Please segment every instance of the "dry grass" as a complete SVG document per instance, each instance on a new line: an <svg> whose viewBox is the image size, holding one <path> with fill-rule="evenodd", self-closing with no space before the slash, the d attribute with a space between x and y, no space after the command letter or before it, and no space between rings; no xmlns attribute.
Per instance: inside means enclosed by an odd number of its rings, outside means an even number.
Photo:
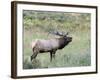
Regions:
<svg viewBox="0 0 100 80"><path fill-rule="evenodd" d="M77 14L79 15L72 13L64 13L64 15L61 13L55 15L53 12L50 16L50 13L41 13L42 16L46 14L47 17L46 16L45 20L40 19L36 18L30 19L28 15L24 16L24 42L23 46L24 50L23 63L23 68L26 69L30 69L35 68L33 69L40 68L44 68L61 67L69 67L86 66L90 66L91 64L91 60L90 43L90 15L85 14ZM39 39L47 39L54 38L54 35L48 34L49 31L53 31L51 30L57 30L66 32L69 31L70 33L70 35L68 35L73 37L71 38L73 38L71 43L63 49L56 52L56 57L51 63L50 61L50 57L49 53L39 54L38 55L35 60L32 61L34 62L31 62L30 57L32 54L32 50L30 44L32 40ZM40 13L38 12L37 13L37 14L39 18ZM53 16L53 18L47 19L51 16ZM63 16L66 18L64 18L60 17ZM33 17L37 15L32 15ZM65 19L67 18L65 17L69 18L70 19ZM26 12L28 13L27 10ZM35 12L31 13L32 14ZM81 16L83 15L83 17ZM84 17L85 15L85 19ZM71 17L68 17L69 16ZM38 14L39 13L39 15Z"/></svg>

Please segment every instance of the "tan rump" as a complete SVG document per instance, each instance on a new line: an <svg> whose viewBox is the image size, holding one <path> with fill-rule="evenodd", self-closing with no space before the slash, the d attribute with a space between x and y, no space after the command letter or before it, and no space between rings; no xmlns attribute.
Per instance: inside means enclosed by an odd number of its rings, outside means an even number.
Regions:
<svg viewBox="0 0 100 80"><path fill-rule="evenodd" d="M34 48L38 40L38 39L34 40L33 40L31 44L31 47Z"/></svg>

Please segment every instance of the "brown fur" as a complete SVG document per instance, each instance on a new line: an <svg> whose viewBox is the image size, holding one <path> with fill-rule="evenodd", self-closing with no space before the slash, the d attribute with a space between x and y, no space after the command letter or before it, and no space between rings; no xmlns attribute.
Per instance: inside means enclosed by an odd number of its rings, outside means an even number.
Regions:
<svg viewBox="0 0 100 80"><path fill-rule="evenodd" d="M57 38L46 40L39 40L32 42L32 47L33 53L31 57L31 61L34 57L34 60L39 52L40 53L50 52L51 59L51 61L53 56L54 58L56 51L59 49L63 49L66 45L70 44L68 43L72 41L72 37L63 36L59 38Z"/></svg>

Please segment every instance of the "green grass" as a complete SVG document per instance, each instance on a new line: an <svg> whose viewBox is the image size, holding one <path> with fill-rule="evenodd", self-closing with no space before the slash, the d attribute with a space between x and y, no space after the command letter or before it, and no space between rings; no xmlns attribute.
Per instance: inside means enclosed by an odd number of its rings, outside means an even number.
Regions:
<svg viewBox="0 0 100 80"><path fill-rule="evenodd" d="M24 12L26 12L24 16L24 35L23 33L24 39L23 38L24 43L23 46L24 50L23 57L23 68L26 69L46 68L61 67L74 67L85 66L89 66L91 65L91 61L90 42L90 16L91 15L83 13L85 14L72 13L64 13L54 14L53 12L49 13L45 12L38 12L34 11L31 13L27 11ZM35 60L34 59L31 63L30 56L32 55L32 51L31 44L32 40L39 39L46 39L55 38L55 36L50 34L48 36L48 32L53 30L57 30L66 32L70 32L69 35L70 36L72 36L72 42L63 49L61 50L57 50L55 60L54 58L52 62L50 62L50 55L49 53L39 54L38 55ZM31 17L28 15L26 14L29 13L30 13ZM43 18L41 17L45 17L45 21ZM34 19L29 19L32 17ZM34 17L38 15L38 17ZM36 12L37 14L34 13ZM31 15L34 14L36 15ZM74 16L72 15L74 14ZM69 16L71 17L68 17Z"/></svg>

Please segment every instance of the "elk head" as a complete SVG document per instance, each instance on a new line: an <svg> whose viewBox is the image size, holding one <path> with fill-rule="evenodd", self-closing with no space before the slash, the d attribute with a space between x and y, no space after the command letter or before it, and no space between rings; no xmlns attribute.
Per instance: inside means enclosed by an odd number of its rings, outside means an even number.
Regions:
<svg viewBox="0 0 100 80"><path fill-rule="evenodd" d="M62 38L68 42L71 42L72 41L72 37L67 36L69 35L69 32L65 33L66 32L62 32L54 31L49 33L60 36L60 38Z"/></svg>

